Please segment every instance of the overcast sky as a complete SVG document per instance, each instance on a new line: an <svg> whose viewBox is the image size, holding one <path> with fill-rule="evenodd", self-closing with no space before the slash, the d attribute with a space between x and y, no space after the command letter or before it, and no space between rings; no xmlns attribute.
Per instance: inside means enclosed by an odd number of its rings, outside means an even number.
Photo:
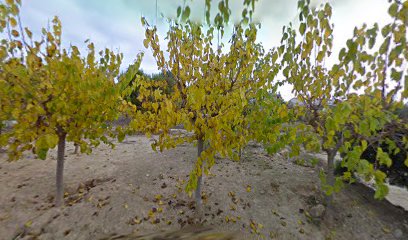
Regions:
<svg viewBox="0 0 408 240"><path fill-rule="evenodd" d="M70 43L80 46L85 46L84 41L88 39L95 43L98 50L107 47L124 53L123 71L133 61L139 52L146 52L142 64L143 71L150 73L157 72L157 68L150 51L143 48L144 30L141 25L140 17L145 16L152 25L157 22L159 33L163 38L167 29L167 24L161 16L171 17L175 16L177 7L183 4L183 0L157 0L157 20L156 16L156 0L23 0L22 15L23 24L33 30L39 36L40 28L47 26L48 21L56 14L61 19L63 28L63 42L67 47ZM338 50L345 45L345 41L352 36L353 28L366 23L370 26L377 21L381 26L388 22L389 18L387 14L388 0L329 0L333 7L334 39L334 51L336 56ZM262 23L258 38L263 44L266 50L279 44L281 36L282 27L292 21L296 26L297 20L297 0L259 0L256 5L254 18ZM197 0L191 1L187 0L192 10L192 18L199 21L204 19L204 0ZM237 20L242 10L242 0L229 0L233 14L232 21ZM285 99L291 98L290 90L287 86L282 93ZM319 0L310 0L313 6L327 1ZM214 11L218 0L212 0Z"/></svg>

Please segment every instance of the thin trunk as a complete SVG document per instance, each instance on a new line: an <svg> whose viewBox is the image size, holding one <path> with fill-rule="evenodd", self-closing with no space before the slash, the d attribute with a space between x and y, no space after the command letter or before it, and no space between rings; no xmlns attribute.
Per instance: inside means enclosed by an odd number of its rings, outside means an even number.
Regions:
<svg viewBox="0 0 408 240"><path fill-rule="evenodd" d="M79 148L79 146L76 142L74 145L75 147L74 154L78 154Z"/></svg>
<svg viewBox="0 0 408 240"><path fill-rule="evenodd" d="M242 147L239 147L239 154L238 152L239 156L239 161L241 161L242 157Z"/></svg>
<svg viewBox="0 0 408 240"><path fill-rule="evenodd" d="M200 208L202 203L201 196L201 188L203 180L203 165L201 168L201 175L198 177L197 182L197 187L195 193L195 197L198 209L199 208ZM204 143L203 139L198 139L197 150L198 150L197 155L199 157L200 157L203 150L204 144Z"/></svg>
<svg viewBox="0 0 408 240"><path fill-rule="evenodd" d="M335 181L334 174L334 158L336 154L336 152L332 150L328 150L327 153L327 184L331 186L334 186ZM333 199L333 193L330 195L326 195L326 199L325 202L328 208L330 206Z"/></svg>
<svg viewBox="0 0 408 240"><path fill-rule="evenodd" d="M65 140L66 134L60 134L59 136L58 149L57 159L56 180L56 206L59 207L64 204L63 203L64 192L63 181L64 159L65 149Z"/></svg>

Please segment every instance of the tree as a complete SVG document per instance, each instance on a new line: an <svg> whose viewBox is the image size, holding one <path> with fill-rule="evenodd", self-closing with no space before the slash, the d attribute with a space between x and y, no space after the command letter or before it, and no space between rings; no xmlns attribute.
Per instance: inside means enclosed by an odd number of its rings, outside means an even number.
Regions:
<svg viewBox="0 0 408 240"><path fill-rule="evenodd" d="M326 61L331 54L333 25L329 23L332 12L331 6L327 3L317 9L309 9L309 1L299 1L298 5L300 12L299 18L300 22L298 30L294 29L291 24L284 30L280 52L283 59L283 73L288 83L292 84L296 95L304 104L298 106L301 115L305 120L306 127L312 130L316 140L314 145L318 146L327 153L327 178L322 174L323 188L328 196L325 203L330 204L332 192L339 190L342 185L342 180L353 181L351 173L357 172L366 179L374 178L376 185L376 198L381 198L385 196L388 190L384 182L386 175L366 160L360 158L365 149L375 143L387 141L392 135L391 127L397 125L406 129L406 124L402 125L392 110L401 105L404 97L401 90L403 77L402 71L397 73L391 73L391 79L396 82L396 88L391 90L387 93L387 69L392 63L387 60L392 54L396 60L394 64L401 66L406 59L406 26L406 19L407 4L396 1L391 5L389 11L394 19L393 23L383 28L392 30L385 30L385 48L383 43L379 49L370 54L365 48L366 43L372 49L376 39L377 25L370 29L364 27L355 29L353 38L347 41L347 48L342 49L339 54L339 62L331 67L327 66ZM335 178L333 172L335 155L339 152L343 153L345 157L341 164L348 169L342 177ZM390 166L392 163L388 155L379 149L377 157L379 164ZM395 40L394 50L389 49L384 51L390 40L386 35L392 31ZM397 94L401 94L400 101L394 98ZM379 132L382 128L389 130Z"/></svg>
<svg viewBox="0 0 408 240"><path fill-rule="evenodd" d="M119 79L121 85L123 90L127 88L132 90L124 96L125 100L130 102L138 108L142 108L141 103L138 99L139 94L139 90L136 86L136 88L131 87L136 83L138 77L142 77L147 80L154 81L166 81L165 88L160 88L160 90L167 94L171 94L175 83L174 76L169 72L165 73L157 73L149 75L140 70L136 74L132 74L132 69L133 65L131 65L125 73L121 74L118 79ZM125 78L128 71L131 76L134 76L129 79ZM138 63L136 68L139 69L141 63ZM140 62L141 59L137 61Z"/></svg>
<svg viewBox="0 0 408 240"><path fill-rule="evenodd" d="M404 107L406 109L404 102L408 96L408 45L407 38L408 14L408 2L392 1L388 9L392 21L381 28L376 24L370 29L361 28L355 30L356 45L362 48L363 51L358 51L356 59L352 60L350 65L364 78L365 82L371 82L371 98L375 100L380 110L384 112L388 112L389 119L379 126L379 130L367 139L370 144L362 154L362 158L369 160L373 163L375 169L379 169L386 173L391 183L407 184L406 173L408 169L408 141L406 136L408 136L408 119L404 115ZM381 33L382 42L377 43L378 48L376 49L377 36ZM361 41L364 37L367 41Z"/></svg>
<svg viewBox="0 0 408 240"><path fill-rule="evenodd" d="M185 141L192 142L197 140L197 153L198 157L189 179L186 189L190 193L195 189L195 198L199 208L201 204L201 189L203 172L208 174L209 170L214 164L214 156L218 153L223 157L228 156L235 160L239 157L236 151L241 148L250 137L249 129L245 125L246 118L243 113L248 105L248 100L255 97L259 89L266 88L276 72L272 71L276 59L270 54L265 54L260 44L256 44L256 35L257 29L254 24L244 27L240 25L235 26L234 35L228 52L223 53L220 48L214 50L212 46L214 38L214 27L210 26L207 32L203 32L203 26L191 23L173 23L167 34L168 41L167 50L170 56L166 59L160 46L156 28L148 25L143 18L142 22L146 27L146 37L144 44L146 48L150 47L156 60L158 68L165 74L170 73L174 76L175 85L171 94L167 94L159 89L165 87L166 82L148 81L142 78L138 80L139 95L138 100L142 102L142 108L148 111L136 111L134 117L138 120L134 120L129 124L133 129L144 130L147 134L158 133L160 138L152 145L155 150L158 146L160 151L166 148L171 148ZM169 134L169 128L182 123L187 131L193 132L193 136L174 136ZM204 142L208 142L208 147L204 150Z"/></svg>
<svg viewBox="0 0 408 240"><path fill-rule="evenodd" d="M1 6L1 32L6 31L9 38L2 41L0 49L1 64L0 87L5 94L6 102L2 102L2 110L6 109L5 113L10 115L17 122L10 131L0 136L0 144L8 147L10 160L18 160L22 155L23 151L33 149L40 159L45 159L48 151L56 146L58 149L56 183L56 206L63 205L63 180L64 154L66 141L70 141L80 144L82 152L91 152L91 147L99 145L101 141L110 144L108 137L116 136L107 122L116 119L122 103L119 88L115 87L114 79L118 74L122 56L114 53L107 49L96 55L93 43L88 42L88 54L83 57L75 45L65 50L61 45L61 24L57 16L53 19L50 29L42 29L41 40L37 41L33 38L32 33L28 28L23 28L20 21L19 10L21 4L19 0L9 0ZM0 119L8 118L1 113Z"/></svg>

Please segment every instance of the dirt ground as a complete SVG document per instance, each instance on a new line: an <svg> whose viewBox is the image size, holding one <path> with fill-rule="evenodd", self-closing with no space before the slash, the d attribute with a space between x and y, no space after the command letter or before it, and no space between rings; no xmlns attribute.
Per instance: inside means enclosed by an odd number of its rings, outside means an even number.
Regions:
<svg viewBox="0 0 408 240"><path fill-rule="evenodd" d="M191 144L184 144L174 149L156 153L150 148L150 140L143 136L129 136L113 150L106 146L101 146L88 155L75 155L73 145L67 145L64 177L66 194L66 207L59 209L53 208L55 185L56 151L51 151L46 161L35 159L33 155L27 153L24 158L16 162L8 163L4 153L0 153L0 239L122 239L120 235L132 234L132 236L169 230L187 229L193 223L194 207L192 200L183 191L190 170L196 157L196 148ZM340 193L336 194L332 210L326 212L323 220L312 213L322 203L318 175L319 167L301 166L287 160L284 153L268 156L258 144L251 144L246 149L241 163L223 159L217 159L218 163L211 169L211 175L205 177L203 189L204 205L202 225L218 231L236 233L236 239L339 239L408 239L408 212L400 207L396 207L385 200L381 201L374 200L372 190L360 184L349 185ZM194 239L192 237L176 239Z"/></svg>

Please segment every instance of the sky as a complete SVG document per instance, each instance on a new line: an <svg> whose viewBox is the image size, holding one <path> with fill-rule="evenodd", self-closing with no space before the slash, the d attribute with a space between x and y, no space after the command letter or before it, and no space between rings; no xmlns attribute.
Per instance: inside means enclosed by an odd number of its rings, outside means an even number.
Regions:
<svg viewBox="0 0 408 240"><path fill-rule="evenodd" d="M146 18L150 24L157 24L159 36L164 39L168 26L165 19L169 17L175 17L178 6L183 5L184 0L157 0L157 12L156 8L156 0L23 0L21 15L23 25L28 27L34 32L34 36L40 37L41 28L47 26L48 22L52 20L53 16L57 16L62 20L63 43L66 47L71 44L85 47L84 41L88 39L95 43L96 49L103 49L107 47L124 54L122 70L134 61L138 53L145 52L141 67L144 72L151 73L158 72L157 67L150 51L143 46L144 30L140 20L142 16ZM311 0L311 6L317 6L324 2L330 2L333 8L332 22L334 23L333 62L339 50L345 46L345 41L351 37L355 26L360 26L364 23L371 27L376 21L381 27L390 21L387 11L388 7L388 0ZM296 26L297 22L297 0L258 0L255 7L254 19L262 23L258 36L259 41L263 43L265 50L279 45L283 26L291 22ZM191 18L196 21L202 21L204 17L204 0L186 0L191 9ZM231 21L238 21L242 10L242 0L230 0L232 15ZM290 86L284 86L280 91L286 101L292 97ZM213 12L215 12L218 0L212 0Z"/></svg>

